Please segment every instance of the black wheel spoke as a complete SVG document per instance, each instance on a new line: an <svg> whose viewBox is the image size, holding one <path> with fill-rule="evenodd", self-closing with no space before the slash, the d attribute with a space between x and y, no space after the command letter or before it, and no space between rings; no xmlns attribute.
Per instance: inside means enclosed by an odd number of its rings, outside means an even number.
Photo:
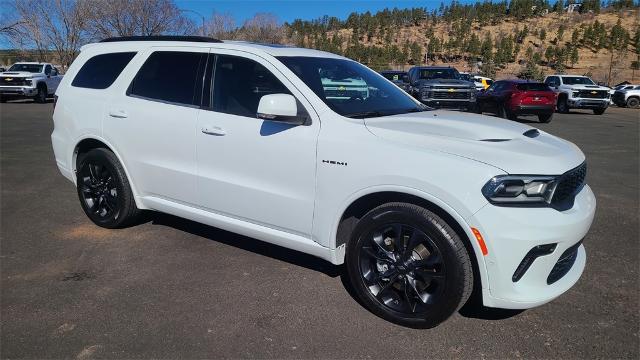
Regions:
<svg viewBox="0 0 640 360"><path fill-rule="evenodd" d="M393 261L397 260L396 259L394 254L390 251L385 248L384 240L385 241L384 233L380 233L379 235L373 237L372 241L377 247L385 256Z"/></svg>
<svg viewBox="0 0 640 360"><path fill-rule="evenodd" d="M386 252L382 252L383 256L379 254L381 253L375 250L379 248L377 246L376 249L366 246L361 249L366 253L364 254L368 255L370 257L382 262L388 263L392 263L393 259L390 258Z"/></svg>
<svg viewBox="0 0 640 360"><path fill-rule="evenodd" d="M412 254L413 250L417 247L420 242L424 240L424 237L423 237L421 232L417 231L414 230L408 240L407 246L406 246L404 250L403 257L404 259L408 259Z"/></svg>
<svg viewBox="0 0 640 360"><path fill-rule="evenodd" d="M411 292L410 288L413 289L412 285L410 284L411 280L410 281L409 277L405 277L404 280L404 289L403 293L405 298L407 302L408 307L411 313L415 313L417 303L410 292Z"/></svg>
<svg viewBox="0 0 640 360"><path fill-rule="evenodd" d="M416 268L433 268L437 265L441 263L441 259L440 256L435 253L431 253L426 259L419 260L414 262L413 265Z"/></svg>
<svg viewBox="0 0 640 360"><path fill-rule="evenodd" d="M393 285L400 275L396 273L397 274L392 275L387 282L382 285L376 296L379 299L381 299L382 295Z"/></svg>

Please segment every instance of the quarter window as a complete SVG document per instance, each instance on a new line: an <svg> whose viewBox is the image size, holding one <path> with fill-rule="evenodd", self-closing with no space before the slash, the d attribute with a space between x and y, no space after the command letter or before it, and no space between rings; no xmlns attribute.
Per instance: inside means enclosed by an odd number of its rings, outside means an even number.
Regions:
<svg viewBox="0 0 640 360"><path fill-rule="evenodd" d="M289 90L267 69L262 65L252 60L236 56L218 55L216 59L213 89L212 110L219 112L248 117L256 117L257 110L260 99L264 95L280 93L291 94Z"/></svg>
<svg viewBox="0 0 640 360"><path fill-rule="evenodd" d="M204 66L207 57L207 53L167 51L157 51L150 55L133 80L128 91L128 95L178 104L200 106L202 91L202 82Z"/></svg>
<svg viewBox="0 0 640 360"><path fill-rule="evenodd" d="M89 59L80 69L73 80L71 85L75 87L95 89L105 89L112 85L124 68L136 54L135 52L122 52L118 53L113 53L97 55Z"/></svg>

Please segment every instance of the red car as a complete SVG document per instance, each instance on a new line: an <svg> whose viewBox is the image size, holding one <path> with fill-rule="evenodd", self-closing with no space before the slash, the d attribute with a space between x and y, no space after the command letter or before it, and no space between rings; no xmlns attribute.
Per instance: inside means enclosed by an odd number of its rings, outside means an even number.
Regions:
<svg viewBox="0 0 640 360"><path fill-rule="evenodd" d="M479 113L486 112L491 112L496 114L501 117L515 120L518 115L537 115L540 122L547 123L551 121L556 105L557 99L556 95L546 84L539 82L533 82L525 80L503 80L494 82L489 88L477 94L477 109Z"/></svg>

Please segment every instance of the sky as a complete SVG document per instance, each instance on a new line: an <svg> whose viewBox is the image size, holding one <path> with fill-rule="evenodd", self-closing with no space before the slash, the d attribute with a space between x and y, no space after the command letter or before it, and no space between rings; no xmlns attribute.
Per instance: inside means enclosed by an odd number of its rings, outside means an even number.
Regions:
<svg viewBox="0 0 640 360"><path fill-rule="evenodd" d="M290 22L298 18L309 20L325 15L334 16L344 19L352 12L364 12L369 11L373 13L379 10L396 7L400 8L425 7L431 10L440 6L441 0L426 0L420 1L412 0L327 0L323 1L319 0L236 0L232 1L224 0L175 0L178 7L195 11L208 18L213 11L221 13L229 13L236 19L236 25L240 25L247 19L259 12L267 12L275 14L281 22ZM190 11L189 15L195 20L200 22L201 18ZM460 3L475 2L469 0ZM442 1L447 3L450 1Z"/></svg>

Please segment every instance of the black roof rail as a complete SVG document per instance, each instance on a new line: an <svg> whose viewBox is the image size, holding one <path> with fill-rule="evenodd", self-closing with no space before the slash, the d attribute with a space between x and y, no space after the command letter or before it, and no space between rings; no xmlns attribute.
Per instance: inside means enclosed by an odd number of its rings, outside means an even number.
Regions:
<svg viewBox="0 0 640 360"><path fill-rule="evenodd" d="M140 41L174 41L195 42L222 43L222 41L218 39L208 37L200 36L185 36L163 35L157 35L155 36L133 36L113 37L104 39L100 41L101 43L112 42Z"/></svg>

